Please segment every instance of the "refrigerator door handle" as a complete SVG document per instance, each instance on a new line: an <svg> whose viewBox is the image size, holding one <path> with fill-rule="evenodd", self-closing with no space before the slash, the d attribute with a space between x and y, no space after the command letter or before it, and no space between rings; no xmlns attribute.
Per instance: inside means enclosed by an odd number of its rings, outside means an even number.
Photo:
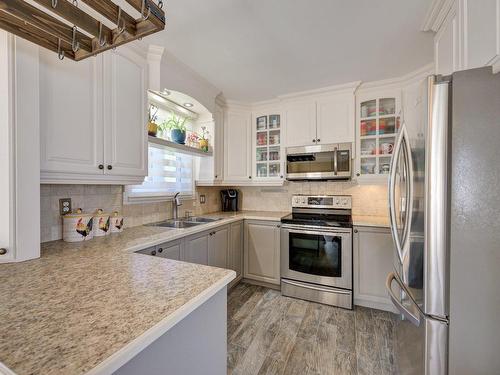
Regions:
<svg viewBox="0 0 500 375"><path fill-rule="evenodd" d="M421 322L420 317L412 312L400 302L400 300L392 289L392 284L395 280L403 291L407 291L406 290L402 283L395 274L396 273L392 272L388 276L386 282L386 288L392 302L395 306L406 319L416 326L420 326ZM408 293L405 294L409 295Z"/></svg>
<svg viewBox="0 0 500 375"><path fill-rule="evenodd" d="M390 171L388 185L390 226L393 238L397 252L399 260L402 265L403 262L403 252L400 238L397 229L395 206L396 172L396 168L403 143L404 122L403 123L398 136L393 154L391 160Z"/></svg>

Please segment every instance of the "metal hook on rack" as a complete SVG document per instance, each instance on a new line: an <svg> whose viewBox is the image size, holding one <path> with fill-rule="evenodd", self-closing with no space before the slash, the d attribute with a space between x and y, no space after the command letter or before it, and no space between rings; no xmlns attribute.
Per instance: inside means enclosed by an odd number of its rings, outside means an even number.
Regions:
<svg viewBox="0 0 500 375"><path fill-rule="evenodd" d="M122 10L120 6L118 12L117 26L118 34L117 36L121 35L125 30L125 20L121 20L121 16ZM120 28L120 21L122 21L122 25Z"/></svg>
<svg viewBox="0 0 500 375"><path fill-rule="evenodd" d="M56 8L57 6L58 0L52 0L51 4L52 8Z"/></svg>
<svg viewBox="0 0 500 375"><path fill-rule="evenodd" d="M158 6L161 10L163 7L163 0L159 0L158 2Z"/></svg>
<svg viewBox="0 0 500 375"><path fill-rule="evenodd" d="M72 2L75 7L78 7L78 0L73 0Z"/></svg>
<svg viewBox="0 0 500 375"><path fill-rule="evenodd" d="M147 5L147 9L148 11L146 16L144 16L144 9L146 5L147 0L142 0L141 15L141 16L144 21L148 19L151 13L151 9L149 5Z"/></svg>
<svg viewBox="0 0 500 375"><path fill-rule="evenodd" d="M100 47L103 47L106 43L106 38L102 38L102 29L103 25L100 21L99 24L99 28L98 43Z"/></svg>
<svg viewBox="0 0 500 375"><path fill-rule="evenodd" d="M77 27L75 26L73 26L72 31L72 51L75 53L79 50L80 46L78 41L77 40L76 35L77 37Z"/></svg>
<svg viewBox="0 0 500 375"><path fill-rule="evenodd" d="M58 38L58 56L59 60L63 60L65 56L65 53L63 49L62 51L61 44L61 40L62 39Z"/></svg>

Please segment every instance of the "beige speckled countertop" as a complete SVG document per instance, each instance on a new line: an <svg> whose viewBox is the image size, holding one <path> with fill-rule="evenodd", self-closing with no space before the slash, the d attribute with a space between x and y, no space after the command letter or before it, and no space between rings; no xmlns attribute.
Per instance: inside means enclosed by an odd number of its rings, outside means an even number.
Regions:
<svg viewBox="0 0 500 375"><path fill-rule="evenodd" d="M352 219L353 221L353 225L356 226L365 226L380 227L384 227L389 228L390 226L389 218L385 216L369 216L353 215Z"/></svg>
<svg viewBox="0 0 500 375"><path fill-rule="evenodd" d="M216 213L203 216L215 216L222 220L185 229L172 229L148 226L130 228L121 233L80 243L66 243L62 241L55 241L42 244L42 258L21 263L0 265L0 362L18 374L81 374L92 371L140 341L144 342L146 333L156 329L164 332L182 318L178 311L184 311L186 315L230 282L236 276L233 271L137 254L133 251L244 219L279 221L287 212L242 211L234 213ZM369 225L384 226L388 222L374 217L359 217L354 220L354 225Z"/></svg>
<svg viewBox="0 0 500 375"><path fill-rule="evenodd" d="M238 212L234 213L217 213L203 216L215 216L223 220L186 229L174 229L146 226L130 228L121 233L78 243L55 241L42 244L42 256L38 259L21 263L0 265L0 364L0 371L3 365L18 374L82 374L100 367L103 363L128 351L137 342L145 343L144 336L155 330L164 332L226 285L235 277L234 271L137 254L133 251L243 219L279 221L286 213L274 212Z"/></svg>

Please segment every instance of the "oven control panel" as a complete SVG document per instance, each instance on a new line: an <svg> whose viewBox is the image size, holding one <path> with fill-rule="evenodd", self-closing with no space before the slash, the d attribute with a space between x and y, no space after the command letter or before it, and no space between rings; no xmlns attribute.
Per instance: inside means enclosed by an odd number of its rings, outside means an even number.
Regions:
<svg viewBox="0 0 500 375"><path fill-rule="evenodd" d="M292 207L305 208L323 208L346 209L352 209L352 197L344 195L336 195L316 196L300 195L296 195L292 197Z"/></svg>

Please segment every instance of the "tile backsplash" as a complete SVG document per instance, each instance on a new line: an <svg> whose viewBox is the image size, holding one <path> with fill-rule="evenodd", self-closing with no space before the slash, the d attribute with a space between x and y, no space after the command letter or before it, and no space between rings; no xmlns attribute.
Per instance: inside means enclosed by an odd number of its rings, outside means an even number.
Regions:
<svg viewBox="0 0 500 375"><path fill-rule="evenodd" d="M131 227L167 219L173 216L170 202L123 205L123 186L115 185L54 185L42 184L41 189L41 203L40 207L41 223L41 242L62 239L62 220L59 214L59 198L72 198L72 209L81 208L86 212L91 213L100 207L106 212L118 211L124 215L125 227ZM190 211L192 215L200 215L220 210L220 188L212 188L198 188L196 192L196 199L183 201L182 205L179 209L179 216L184 215L186 211ZM199 194L204 194L206 198L206 204L199 204Z"/></svg>
<svg viewBox="0 0 500 375"><path fill-rule="evenodd" d="M62 239L62 220L59 214L59 198L71 198L73 209L80 208L90 213L101 207L106 212L118 211L122 213L125 218L125 227L132 227L167 219L173 216L170 202L123 205L123 186L95 185L45 185L41 186L41 242ZM291 197L296 194L338 194L353 195L353 215L382 216L387 216L387 185L360 185L353 181L327 181L325 182L290 182L281 187L237 187L241 194L240 209L245 210L276 211L290 211ZM220 211L220 187L201 187L196 189L196 199L183 201L183 205L179 209L179 216L183 216L187 210L193 215L200 215ZM203 193L206 197L206 204L200 204L198 197Z"/></svg>
<svg viewBox="0 0 500 375"><path fill-rule="evenodd" d="M242 195L241 202L241 210L287 211L290 211L291 201L291 197L298 194L311 195L351 195L353 203L352 211L353 215L380 216L388 216L387 184L367 185L362 185L358 184L354 181L330 181L308 182L288 182L282 187L242 187L238 188Z"/></svg>

